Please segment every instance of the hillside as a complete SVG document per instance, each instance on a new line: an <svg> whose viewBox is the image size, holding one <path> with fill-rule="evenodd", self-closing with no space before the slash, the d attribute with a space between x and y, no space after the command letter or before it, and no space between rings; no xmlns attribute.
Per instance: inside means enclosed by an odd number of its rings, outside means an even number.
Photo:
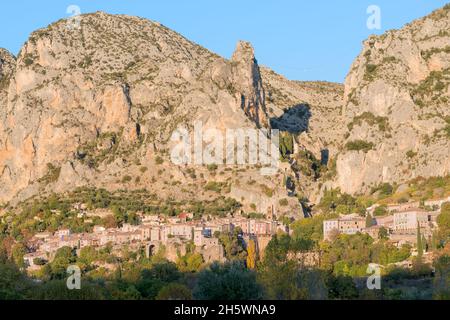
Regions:
<svg viewBox="0 0 450 320"><path fill-rule="evenodd" d="M345 82L345 105L344 110L345 124L349 131L345 142L347 147L339 156L337 163L338 176L336 185L348 193L362 193L383 182L398 183L418 177L446 176L450 171L450 86L450 6L448 5L428 16L410 23L400 30L392 30L380 36L373 36L364 42L362 51L353 64Z"/></svg>
<svg viewBox="0 0 450 320"><path fill-rule="evenodd" d="M302 215L302 210L296 197L289 197L284 182L287 175L294 175L289 165L284 165L275 176L261 176L259 166L177 166L170 161L171 139L172 132L181 126L192 128L195 121L201 121L204 129L214 128L223 131L227 129L269 127L273 118L285 117L277 122L283 125L292 121L284 116L290 108L300 105L308 105L308 115L302 113L294 121L307 121L295 135L308 129L311 141L308 146L320 156L321 147L330 144L330 149L337 144L321 134L336 125L333 117L340 113L341 85L292 82L264 68L260 71L251 44L239 41L231 60L224 59L195 44L158 23L140 18L100 13L82 15L80 30L67 29L67 21L61 20L32 34L16 58L2 49L0 128L0 201L14 205L33 196L45 197L53 193L67 193L78 187L105 188L112 192L125 189L130 191L145 189L162 201L171 199L208 201L227 196L241 202L245 211L265 212L272 206L281 214Z"/></svg>
<svg viewBox="0 0 450 320"><path fill-rule="evenodd" d="M27 199L71 192L80 187L92 189L104 188L113 193L125 190L130 193L145 190L161 203L174 200L183 202L206 201L229 198L239 202L245 212L266 213L272 206L280 216L303 217L305 205L318 203L325 189L338 188L350 194L366 193L382 183L401 183L418 177L446 176L450 171L450 123L449 94L450 67L449 34L450 10L448 5L426 17L380 36L373 36L364 42L362 51L353 64L344 85L324 82L291 81L267 68L259 66L250 43L240 41L230 60L220 57L156 22L123 15L111 15L101 12L81 16L80 30L69 29L65 19L32 33L16 58L5 50L0 51L0 203L13 206ZM169 159L174 143L170 136L179 126L191 129L200 121L204 130L273 128L282 130L283 161L273 176L260 175L261 165L176 165Z"/></svg>

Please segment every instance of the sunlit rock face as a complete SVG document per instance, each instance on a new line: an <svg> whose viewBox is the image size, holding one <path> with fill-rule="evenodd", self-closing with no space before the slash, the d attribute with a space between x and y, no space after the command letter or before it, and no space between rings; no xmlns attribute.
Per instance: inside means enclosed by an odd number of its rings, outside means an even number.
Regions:
<svg viewBox="0 0 450 320"><path fill-rule="evenodd" d="M449 93L450 73L450 10L446 7L424 18L415 21L398 30L390 31L380 36L373 36L364 42L363 49L359 57L354 62L346 79L344 97L345 101L344 114L349 130L346 142L362 141L373 144L372 150L364 151L353 150L341 153L337 162L338 179L337 184L343 191L351 193L361 193L380 183L387 182L391 183L406 181L419 176L427 177L450 174L450 140L447 131L450 119L450 97Z"/></svg>

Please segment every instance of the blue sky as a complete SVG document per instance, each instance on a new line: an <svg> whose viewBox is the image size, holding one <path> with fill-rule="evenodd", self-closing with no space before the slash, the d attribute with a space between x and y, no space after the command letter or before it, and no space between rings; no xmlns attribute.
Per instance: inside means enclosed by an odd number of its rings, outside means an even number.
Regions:
<svg viewBox="0 0 450 320"><path fill-rule="evenodd" d="M83 14L100 10L110 13L119 13L139 16L155 20L180 33L189 39L227 58L231 56L237 41L241 39L253 42L259 63L269 67L291 79L298 80L324 80L342 82L346 75L354 58L358 55L361 49L361 42L373 33L378 34L390 29L397 28L446 4L449 0L342 0L338 1L326 0L229 0L225 1L213 0L107 0L15 0L2 2L0 14L0 47L6 48L16 54L31 32L70 15L65 12L69 5L78 5ZM365 24L369 16L366 11L369 5L377 5L381 10L381 30L369 30Z"/></svg>

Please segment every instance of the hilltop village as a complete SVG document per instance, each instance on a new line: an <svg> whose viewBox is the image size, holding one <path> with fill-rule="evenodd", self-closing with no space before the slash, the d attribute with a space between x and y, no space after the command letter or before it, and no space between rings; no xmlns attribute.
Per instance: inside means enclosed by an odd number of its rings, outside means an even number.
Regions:
<svg viewBox="0 0 450 320"><path fill-rule="evenodd" d="M122 250L125 245L129 250L137 252L144 249L146 257L150 257L163 248L165 257L170 261L176 262L178 257L186 254L186 249L189 244L193 244L197 253L202 255L204 262L209 263L216 261L226 261L223 248L219 242L218 235L222 233L231 233L238 232L244 243L248 243L251 238L256 244L257 250L262 253L270 240L279 231L284 231L288 230L269 213L266 219L251 219L243 216L237 217L215 218L209 216L205 219L195 220L193 214L182 213L174 217L166 217L161 215L147 216L139 214L140 223L136 225L126 224L116 228L106 228L102 226L94 226L92 233L74 233L69 229L62 229L53 233L47 232L38 233L31 238L28 244L30 252L23 256L28 270L32 271L38 269L48 261L52 261L59 248L68 247L78 250L87 247L92 247L99 249L111 246L112 252L120 256ZM74 208L80 212L79 217L97 215L107 216L113 214L108 210L98 210L94 212L88 212L86 206L78 203ZM56 210L53 214L59 214Z"/></svg>
<svg viewBox="0 0 450 320"><path fill-rule="evenodd" d="M147 258L164 249L165 258L175 263L179 257L186 254L188 246L193 244L197 253L201 254L205 263L222 262L226 261L223 245L219 242L219 235L225 233L231 234L237 232L243 243L247 246L250 240L254 241L258 256L263 257L266 246L275 234L280 233L293 234L291 229L278 220L272 206L263 218L249 218L242 215L230 216L224 218L208 216L196 221L193 214L184 212L174 217L168 217L161 215L148 215L138 214L140 223L134 225L126 223L116 228L107 228L96 225L91 233L74 233L69 229L61 229L53 233L44 232L34 235L28 242L28 253L23 256L28 271L38 270L44 264L52 261L57 251L65 246L79 251L87 246L99 249L110 247L113 253L120 256L124 245L129 250L136 252L144 252ZM434 232L438 229L436 220L440 213L442 203L450 202L450 198L430 201L387 205L386 206L374 205L368 208L365 217L355 213L323 221L323 240L332 242L341 234L353 235L358 233L367 234L375 240L386 239L399 248L406 244L417 248L418 235L424 243L431 243ZM79 213L79 217L106 216L113 214L107 209L100 209L90 212L84 204L79 203L73 206ZM53 214L61 214L55 210ZM404 266L411 266L407 262Z"/></svg>

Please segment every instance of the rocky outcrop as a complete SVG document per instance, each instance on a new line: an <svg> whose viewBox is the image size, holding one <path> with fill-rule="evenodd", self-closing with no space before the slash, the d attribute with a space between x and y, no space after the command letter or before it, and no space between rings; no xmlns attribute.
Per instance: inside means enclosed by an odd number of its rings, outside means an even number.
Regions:
<svg viewBox="0 0 450 320"><path fill-rule="evenodd" d="M14 72L15 68L15 57L6 50L1 48L0 49L0 109L6 108L6 104L7 94L11 76ZM0 111L0 116L4 115L4 113ZM1 139L0 142L1 144Z"/></svg>
<svg viewBox="0 0 450 320"><path fill-rule="evenodd" d="M230 61L217 56L158 23L135 17L98 13L81 16L79 31L68 27L68 21L62 20L33 33L16 58L4 50L0 51L0 202L15 203L36 195L68 191L81 186L99 187L115 190L145 189L163 199L190 200L209 200L225 196L235 198L246 208L264 212L270 206L283 214L302 213L296 195L316 202L324 188L339 187L348 193L361 193L382 182L402 182L418 176L448 175L450 166L450 122L449 95L450 61L449 8L446 7L403 28L365 41L362 54L355 60L344 86L332 83L291 81L257 64L252 46L246 42L239 42ZM229 166L212 170L206 166L176 165L169 160L172 133L179 127L191 128L200 121L204 129L273 128L288 132L293 136L293 155L291 161L283 163L273 177L262 177L257 166ZM210 190L204 187L212 181Z"/></svg>
<svg viewBox="0 0 450 320"><path fill-rule="evenodd" d="M145 188L163 198L210 200L222 195L204 191L204 185L210 180L220 180L205 168L179 167L169 160L170 138L174 130L181 126L192 128L193 123L201 121L204 129L252 128L268 126L268 116L265 107L264 89L259 68L250 44L240 41L231 61L222 58L195 44L158 23L139 18L98 12L81 16L79 31L68 27L68 21L62 20L31 34L16 60L1 51L1 73L8 76L8 84L2 92L2 106L0 110L0 203L9 201L13 204L35 195L45 195L51 192L61 193L82 186L100 187L112 190ZM237 173L230 170L220 176L224 181L233 181ZM259 179L259 168L248 167L246 175ZM196 170L200 176L194 176L190 170ZM187 185L180 192L179 184Z"/></svg>
<svg viewBox="0 0 450 320"><path fill-rule="evenodd" d="M237 45L235 52L234 52L231 60L233 77L233 85L240 95L241 107L245 114L256 123L260 127L269 127L265 104L265 94L259 67L254 54L254 50L250 43L241 41Z"/></svg>
<svg viewBox="0 0 450 320"><path fill-rule="evenodd" d="M450 174L450 140L448 130L450 122L450 6L443 8L422 19L413 22L401 29L390 31L383 35L370 37L364 44L362 52L353 64L345 83L345 105L344 114L349 132L346 142L352 146L340 154L337 164L338 179L337 184L343 191L351 193L362 193L383 182L398 183L420 176L426 177Z"/></svg>
<svg viewBox="0 0 450 320"><path fill-rule="evenodd" d="M6 50L2 48L0 48L0 78L6 77L11 75L14 71L15 65L15 57L10 53Z"/></svg>

